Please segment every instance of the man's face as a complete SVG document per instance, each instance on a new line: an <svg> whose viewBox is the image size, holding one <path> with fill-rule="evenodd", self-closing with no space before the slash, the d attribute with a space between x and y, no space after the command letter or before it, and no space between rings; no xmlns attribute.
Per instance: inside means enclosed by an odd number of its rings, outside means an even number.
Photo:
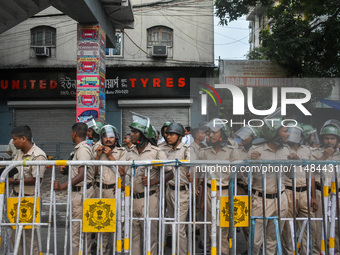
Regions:
<svg viewBox="0 0 340 255"><path fill-rule="evenodd" d="M338 140L336 136L334 135L324 135L323 138L323 143L326 148L330 147L335 148L337 146Z"/></svg>
<svg viewBox="0 0 340 255"><path fill-rule="evenodd" d="M243 146L247 147L247 146L251 145L252 141L253 141L253 137L250 135L247 139L243 140L242 141Z"/></svg>
<svg viewBox="0 0 340 255"><path fill-rule="evenodd" d="M279 135L280 135L284 143L286 143L289 136L288 129L288 127L281 127L279 131Z"/></svg>
<svg viewBox="0 0 340 255"><path fill-rule="evenodd" d="M202 140L203 142L205 138L205 134L203 130L199 130L197 134L197 139L202 142Z"/></svg>
<svg viewBox="0 0 340 255"><path fill-rule="evenodd" d="M12 134L13 143L17 150L18 149L22 149L24 145L24 143L26 139L25 137L20 137L13 135Z"/></svg>
<svg viewBox="0 0 340 255"><path fill-rule="evenodd" d="M135 129L131 129L131 141L133 144L137 144L138 140L139 142L140 136L141 135L139 131Z"/></svg>
<svg viewBox="0 0 340 255"><path fill-rule="evenodd" d="M215 131L214 132L211 128L210 131L210 143L214 144L220 141L221 137L221 130Z"/></svg>
<svg viewBox="0 0 340 255"><path fill-rule="evenodd" d="M178 140L179 136L178 134L171 132L172 133L167 133L167 138L166 138L169 145L175 145Z"/></svg>
<svg viewBox="0 0 340 255"><path fill-rule="evenodd" d="M131 142L131 137L128 135L126 135L123 140L124 144L127 144Z"/></svg>
<svg viewBox="0 0 340 255"><path fill-rule="evenodd" d="M206 142L210 142L210 131L209 130L205 132L205 134Z"/></svg>
<svg viewBox="0 0 340 255"><path fill-rule="evenodd" d="M115 137L103 137L103 145L110 147L114 145L115 143Z"/></svg>
<svg viewBox="0 0 340 255"><path fill-rule="evenodd" d="M164 132L164 137L166 141L168 134L167 132L166 134L166 132L168 128L169 127L165 127L163 128Z"/></svg>
<svg viewBox="0 0 340 255"><path fill-rule="evenodd" d="M72 131L72 139L73 143L76 143L76 132Z"/></svg>
<svg viewBox="0 0 340 255"><path fill-rule="evenodd" d="M87 133L88 138L91 139L92 139L94 131L90 128L88 128Z"/></svg>
<svg viewBox="0 0 340 255"><path fill-rule="evenodd" d="M185 135L189 135L190 133L186 128L185 131Z"/></svg>

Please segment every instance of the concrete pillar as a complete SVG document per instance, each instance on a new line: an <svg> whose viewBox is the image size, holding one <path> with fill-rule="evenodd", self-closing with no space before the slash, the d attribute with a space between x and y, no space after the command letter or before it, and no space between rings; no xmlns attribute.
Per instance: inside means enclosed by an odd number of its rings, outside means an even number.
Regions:
<svg viewBox="0 0 340 255"><path fill-rule="evenodd" d="M77 122L86 122L93 117L96 120L100 119L105 120L105 69L106 71L105 62L105 44L106 36L105 34L98 24L92 25L86 25L78 24L77 31L77 105L76 103L77 111Z"/></svg>

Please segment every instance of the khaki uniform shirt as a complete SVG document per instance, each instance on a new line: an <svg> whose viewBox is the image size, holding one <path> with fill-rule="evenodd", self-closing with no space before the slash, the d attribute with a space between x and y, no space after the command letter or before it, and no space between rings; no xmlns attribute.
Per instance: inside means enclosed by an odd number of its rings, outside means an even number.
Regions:
<svg viewBox="0 0 340 255"><path fill-rule="evenodd" d="M86 141L81 142L75 146L75 153L73 159L73 160L86 161L92 160L92 150L90 146L88 145ZM87 170L86 181L88 183L92 183L94 179L94 170L93 166L87 166ZM78 170L80 166L72 166L71 168L72 178L74 178L77 174L78 176ZM76 184L76 186L83 186L83 181L79 182L81 183Z"/></svg>
<svg viewBox="0 0 340 255"><path fill-rule="evenodd" d="M290 154L294 153L298 155L300 158L301 159L310 160L312 155L312 151L311 151L310 147L304 145L300 145L297 151L294 150L290 147L289 146L287 147L290 153ZM307 185L306 182L306 175L304 170L298 165L297 164L295 168L296 176L296 187L304 187ZM285 185L288 186L293 186L292 179L291 179L287 176L285 176ZM289 177L293 177L292 173Z"/></svg>
<svg viewBox="0 0 340 255"><path fill-rule="evenodd" d="M158 145L158 148L165 152L166 153L173 148L171 147L173 146L168 145L165 141L161 143Z"/></svg>
<svg viewBox="0 0 340 255"><path fill-rule="evenodd" d="M43 151L38 147L34 143L32 147L25 155L21 150L17 150L17 153L14 159L14 161L28 160L35 161L42 161L47 160L47 157L44 151ZM32 177L36 179L38 166L27 166L23 167L24 174L24 178L30 178ZM30 195L34 195L35 193L35 185L24 185L24 193ZM39 169L40 173L40 178L43 178L46 167L44 166L40 166ZM20 179L22 167L18 167L18 172L14 177L14 179ZM14 189L18 194L19 192L19 185L15 185Z"/></svg>
<svg viewBox="0 0 340 255"><path fill-rule="evenodd" d="M237 142L234 138L228 138L229 143L230 141L231 146L238 148L239 146Z"/></svg>
<svg viewBox="0 0 340 255"><path fill-rule="evenodd" d="M92 159L96 159L95 158L97 154L97 151L98 147L102 145L101 142L102 141L97 141L99 142L93 143L92 148L92 156L91 154L92 158Z"/></svg>
<svg viewBox="0 0 340 255"><path fill-rule="evenodd" d="M250 149L248 153L250 160L252 152L257 151L262 154L259 160L280 160L287 159L288 155L290 154L288 149L286 146L280 149L275 152L267 146L267 142L259 145L253 146ZM269 172L269 168L267 168L266 177L266 194L277 194L277 175L275 171ZM263 175L260 168L258 172L252 171L253 181L252 188L258 191L262 191L262 181ZM284 179L284 172L281 175L282 184L281 185L281 191L285 190Z"/></svg>
<svg viewBox="0 0 340 255"><path fill-rule="evenodd" d="M102 181L103 184L107 184L107 185L116 183L116 177L115 172L111 168L107 166L103 166ZM121 147L115 147L112 151L112 155L116 160L117 161L126 161L127 154L127 150L125 148ZM102 154L99 160L103 160L107 161L109 160L106 154L102 153ZM98 169L98 174L96 177L96 182L100 183L100 166ZM118 171L118 169L115 170Z"/></svg>
<svg viewBox="0 0 340 255"><path fill-rule="evenodd" d="M245 150L243 146L239 147L238 146L238 151L240 158L240 160L245 160L249 159L248 151ZM238 183L242 184L243 185L247 185L248 183L248 179L246 175L246 174L240 172L239 174L238 172Z"/></svg>
<svg viewBox="0 0 340 255"><path fill-rule="evenodd" d="M182 142L174 149L172 147L170 151L168 151L167 156L169 160L176 160L174 159L183 160L188 160L193 159L190 154L190 147ZM189 181L186 175L189 172L190 168L189 166L183 167L185 166L181 166L180 168L179 166L180 176L180 186L187 185L189 184ZM176 170L174 166L173 170L174 172L174 179L170 180L168 183L175 187Z"/></svg>
<svg viewBox="0 0 340 255"><path fill-rule="evenodd" d="M144 150L139 154L136 146L132 147L131 151L127 152L127 161L131 161L133 160L137 161L148 160L167 160L166 154L159 148L148 143ZM144 186L142 181L142 177L145 176L145 171L147 171L148 166L137 166L136 171L130 167L127 172L127 174L131 179L134 174L134 184L133 182L134 188L133 193L144 193ZM160 166L152 166L150 170L150 179L158 179L160 176ZM173 169L169 166L164 166L164 171L167 172L171 171ZM159 185L150 186L150 190L157 190Z"/></svg>
<svg viewBox="0 0 340 255"><path fill-rule="evenodd" d="M222 147L217 153L215 150L212 146L207 147L200 150L199 156L199 160L207 160L211 161L216 160L231 160L235 161L236 160L240 160L239 154L237 148L229 145ZM228 185L228 179L227 177L222 179L221 184L219 179L216 179L216 181L217 185L226 186ZM207 181L210 185L211 183L211 178L209 177Z"/></svg>
<svg viewBox="0 0 340 255"><path fill-rule="evenodd" d="M192 153L194 153L197 159L199 156L199 151L202 149L206 147L206 145L202 144L200 145L195 142L194 142L189 146L190 148Z"/></svg>
<svg viewBox="0 0 340 255"><path fill-rule="evenodd" d="M319 167L323 170L319 171L315 170L315 182L320 184L320 176L326 178L325 181L324 185L330 186L332 177L335 177L334 172L338 170L337 179L338 177L338 187L340 187L340 164L336 166L336 165L333 166L329 165L325 166L325 164L320 164L316 162L315 167ZM324 152L324 148L313 148L312 151L312 160L317 160L322 156ZM337 149L332 156L326 159L328 160L340 160L340 153L338 149Z"/></svg>

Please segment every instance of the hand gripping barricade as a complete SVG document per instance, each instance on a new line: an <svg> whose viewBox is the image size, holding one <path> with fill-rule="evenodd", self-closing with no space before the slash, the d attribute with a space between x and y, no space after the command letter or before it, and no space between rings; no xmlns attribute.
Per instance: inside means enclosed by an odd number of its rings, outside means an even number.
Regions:
<svg viewBox="0 0 340 255"><path fill-rule="evenodd" d="M336 232L339 226L339 212L337 176L339 161L285 161L281 160L271 161L267 160L255 161L181 161L177 160L167 161L64 161L3 161L2 165L7 167L0 178L0 231L1 241L0 254L19 254L20 242L25 240L25 236L30 235L30 243L23 242L23 254L34 254L33 250L34 242L37 243L39 254L89 254L86 248L88 245L86 236L93 232L98 232L96 254L104 254L101 248L102 240L102 234L108 226L109 232L113 232L113 246L110 251L120 254L133 254L131 241L133 237L132 228L134 222L139 221L144 224L144 229L142 245L142 254L151 254L152 241L150 237L152 232L157 232L157 254L165 254L165 235L167 226L172 229L172 241L171 254L179 254L180 228L182 224L187 225L188 254L199 254L198 244L196 240L195 225L203 225L205 230L200 234L204 236L204 250L200 250L201 254L222 254L222 247L224 242L228 242L229 254L235 254L238 247L246 247L237 238L235 225L239 223L240 217L247 220L247 215L250 228L249 233L248 254L253 254L254 247L255 225L257 221L267 222L272 221L274 225L277 242L277 253L282 254L280 230L283 222L287 221L291 222L291 235L294 254L299 254L303 233L307 232L306 245L307 254L313 254L312 222L322 222L321 254L335 254L335 244L340 237ZM279 210L277 216L268 216L266 210L266 172L262 166L270 165L286 166L291 170L302 167L319 165L334 169L330 182L327 178L321 178L322 206L322 218L313 217L310 209L306 218L297 218L293 212L293 218L282 218ZM57 213L56 192L52 189L56 174L56 167L63 165L85 165L85 173L88 166L98 166L101 176L103 166L109 166L116 174L115 203L111 203L101 198L102 182L99 187L100 192L96 200L86 199L86 181L83 188L84 219L72 219L72 198L71 175L68 176L66 219L64 233L57 232ZM35 195L29 199L24 193L24 185L22 181L17 197L15 211L10 207L10 186L8 182L8 173L15 167L22 167L32 165L51 166L51 179L43 181L44 185L49 185L50 192L47 205L47 218L46 222L40 218L42 202L40 190L41 186L38 170L35 185ZM191 182L188 187L190 193L188 218L184 222L180 220L181 186L178 172L181 165L187 165L196 168L192 173L193 179L200 176L197 169L202 169L206 166L225 166L230 171L202 171L205 178L203 183L206 191L210 191L211 207L207 208L208 200L206 195L203 200L204 208L203 220L195 221L195 209L196 199L192 192L196 187L196 181ZM137 167L145 167L145 176L149 177L151 167L156 165L161 166L160 175L158 213L156 217L150 217L150 210L155 210L149 206L150 196L154 195L150 190L150 178L144 188L145 195L143 212L139 217L133 214L134 199L138 199L133 193L133 179L137 177L133 174ZM263 176L262 181L262 203L263 212L261 216L252 216L250 199L241 201L237 196L237 174L241 167L251 167L258 166ZM166 184L164 178L166 165L173 166L175 177L175 213L173 218L167 217L165 202ZM79 251L72 251L72 225L75 221L81 224ZM131 168L131 180L126 180L124 190L117 166L126 166ZM228 192L229 200L222 196L222 187L216 184L216 180L220 180L224 178L229 178ZM311 180L310 175L317 167L310 168L306 171L308 200L307 204L311 203ZM223 239L224 223L226 217L229 222L229 233L228 240ZM252 198L252 171L248 173L248 198ZM266 254L266 242L268 233L262 228L263 243L262 248L263 254ZM280 191L282 173L278 171L276 181ZM282 192L277 193L277 208L281 206ZM293 193L296 198L296 183L293 175ZM157 229L152 228L153 222L157 222ZM11 231L15 241L11 244ZM298 210L293 202L293 211ZM207 178L211 178L211 184L207 183ZM211 219L206 218L210 210ZM209 237L207 227L211 228ZM9 220L9 215L12 215L13 220ZM27 246L29 251L25 252Z"/></svg>

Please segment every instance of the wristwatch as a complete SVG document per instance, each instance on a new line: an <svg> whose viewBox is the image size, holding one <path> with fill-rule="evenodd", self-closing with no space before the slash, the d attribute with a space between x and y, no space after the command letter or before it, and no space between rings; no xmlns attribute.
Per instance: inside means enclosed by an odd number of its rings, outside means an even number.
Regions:
<svg viewBox="0 0 340 255"><path fill-rule="evenodd" d="M18 179L14 179L13 184L16 185L18 184Z"/></svg>

